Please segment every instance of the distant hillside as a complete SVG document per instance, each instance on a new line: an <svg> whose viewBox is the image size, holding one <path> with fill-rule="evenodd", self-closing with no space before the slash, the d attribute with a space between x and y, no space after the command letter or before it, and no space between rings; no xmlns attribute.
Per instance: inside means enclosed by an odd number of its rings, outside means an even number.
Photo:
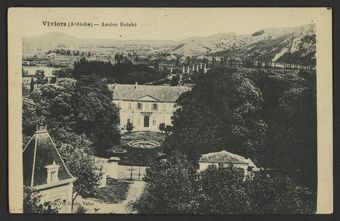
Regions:
<svg viewBox="0 0 340 221"><path fill-rule="evenodd" d="M205 37L196 37L184 40L180 44L180 47L173 48L172 53L188 56L211 55L231 57L235 57L243 59L256 60L269 60L286 62L290 63L315 64L315 52L316 48L315 41L315 27L311 24L306 25L294 28L274 28L261 30L249 35L238 35L234 33L221 34Z"/></svg>
<svg viewBox="0 0 340 221"><path fill-rule="evenodd" d="M48 33L31 37L25 37L23 40L23 50L24 54L40 53L44 53L50 50L58 47L65 48L75 48L79 49L82 48L115 47L127 45L141 46L145 46L157 48L172 46L178 43L174 41L162 40L127 40L105 39L95 39L79 38L66 34L58 32L52 32Z"/></svg>

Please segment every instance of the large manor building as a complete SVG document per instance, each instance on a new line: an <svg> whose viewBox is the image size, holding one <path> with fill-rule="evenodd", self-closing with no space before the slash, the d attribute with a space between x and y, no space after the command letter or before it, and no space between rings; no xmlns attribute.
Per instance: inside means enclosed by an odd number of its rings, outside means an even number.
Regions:
<svg viewBox="0 0 340 221"><path fill-rule="evenodd" d="M159 126L162 122L166 126L171 124L171 118L175 110L175 102L181 94L190 90L190 87L180 86L166 86L162 85L158 86L153 85L123 84L112 84L108 86L113 92L113 102L116 104L120 111L120 127L122 131L125 131L128 123L132 123L134 127L132 131L159 131Z"/></svg>

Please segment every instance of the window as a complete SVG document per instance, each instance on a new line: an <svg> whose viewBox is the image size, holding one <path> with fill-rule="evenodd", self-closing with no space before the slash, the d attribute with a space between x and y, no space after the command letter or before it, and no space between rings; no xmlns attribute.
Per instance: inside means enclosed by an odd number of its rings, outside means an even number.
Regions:
<svg viewBox="0 0 340 221"><path fill-rule="evenodd" d="M137 103L137 109L139 109L139 110L143 109L143 107L142 103Z"/></svg>
<svg viewBox="0 0 340 221"><path fill-rule="evenodd" d="M152 104L152 110L158 110L158 105L156 104Z"/></svg>
<svg viewBox="0 0 340 221"><path fill-rule="evenodd" d="M149 127L149 123L150 117L148 116L144 116L144 127Z"/></svg>

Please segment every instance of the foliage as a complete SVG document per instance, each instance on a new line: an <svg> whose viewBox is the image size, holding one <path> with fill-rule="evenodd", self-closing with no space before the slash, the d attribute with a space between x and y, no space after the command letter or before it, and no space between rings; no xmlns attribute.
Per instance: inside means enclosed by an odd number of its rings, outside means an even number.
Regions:
<svg viewBox="0 0 340 221"><path fill-rule="evenodd" d="M155 161L146 172L145 182L148 181L146 189L139 200L134 205L135 209L142 213L156 213L154 214L165 213L173 214L180 213L195 213L197 206L197 202L195 198L196 188L193 181L195 177L192 174L192 169L184 156L176 155L171 157L166 161Z"/></svg>
<svg viewBox="0 0 340 221"><path fill-rule="evenodd" d="M177 75L176 75L172 77L170 83L171 86L177 86L179 83L180 77Z"/></svg>
<svg viewBox="0 0 340 221"><path fill-rule="evenodd" d="M147 186L141 197L133 206L141 213L168 213L173 214L178 213L189 214L266 214L289 213L314 213L316 206L316 198L311 189L303 188L295 183L289 177L277 174L268 175L265 171L261 172L257 172L253 178L244 180L244 173L242 169L234 168L218 168L214 166L210 166L197 177L184 157L176 152L174 155L168 156L168 160L162 160L154 163L147 172L146 180Z"/></svg>
<svg viewBox="0 0 340 221"><path fill-rule="evenodd" d="M83 76L78 80L77 91L74 101L74 105L75 109L74 114L77 127L74 129L78 133L84 133L93 141L96 148L96 154L101 156L106 154L106 150L119 143L120 139L120 132L117 125L119 124L119 111L116 105L112 101L112 92L108 89L107 84L93 75L86 76Z"/></svg>
<svg viewBox="0 0 340 221"><path fill-rule="evenodd" d="M306 177L300 177L301 182L314 188L316 188L316 137L316 90L315 71L304 71L299 73L298 76L290 73L282 73L271 72L267 73L259 71L248 74L259 87L263 95L264 103L261 115L263 120L268 124L268 130L264 138L264 147L259 155L259 163L265 167L281 168L294 170L299 169L305 171Z"/></svg>
<svg viewBox="0 0 340 221"><path fill-rule="evenodd" d="M97 187L93 195L96 199L101 200L106 203L118 203L126 199L127 193L129 189L129 184L130 183L122 181L124 182L118 182L115 184L108 185L104 187L98 188Z"/></svg>
<svg viewBox="0 0 340 221"><path fill-rule="evenodd" d="M37 70L35 75L36 79L36 83L39 84L45 84L47 79L45 79L45 75L43 70Z"/></svg>
<svg viewBox="0 0 340 221"><path fill-rule="evenodd" d="M30 87L30 91L31 93L34 89L34 84L35 86L34 80L35 79L31 78Z"/></svg>
<svg viewBox="0 0 340 221"><path fill-rule="evenodd" d="M36 127L39 123L39 118L36 112L36 103L31 98L23 97L23 109L22 114L23 112L22 121L23 129L23 133L29 135L33 134L36 128Z"/></svg>
<svg viewBox="0 0 340 221"><path fill-rule="evenodd" d="M163 134L165 130L165 123L160 123L159 125L159 129Z"/></svg>
<svg viewBox="0 0 340 221"><path fill-rule="evenodd" d="M23 212L26 213L40 213L53 214L58 213L58 207L56 203L50 202L42 202L41 197L37 191L30 187L26 186L24 186L23 206Z"/></svg>
<svg viewBox="0 0 340 221"><path fill-rule="evenodd" d="M292 179L287 176L280 175L276 174L269 175L264 173L260 173L255 176L253 180L248 181L245 185L246 185L247 194L250 200L250 208L253 213L266 214L270 213L273 214L284 214L299 213L306 214L315 213L316 203L316 198L312 191L306 188L303 188L294 183Z"/></svg>
<svg viewBox="0 0 340 221"><path fill-rule="evenodd" d="M132 131L134 127L132 122L128 122L126 126L127 131L130 132Z"/></svg>
<svg viewBox="0 0 340 221"><path fill-rule="evenodd" d="M85 214L87 210L81 205L80 204L77 208L77 210L73 213L78 214Z"/></svg>
<svg viewBox="0 0 340 221"><path fill-rule="evenodd" d="M166 150L170 151L175 148L180 150L188 156L192 162L196 162L199 154L209 152L220 150L226 148L230 151L256 160L256 153L261 147L261 141L266 131L267 125L258 117L263 103L261 93L251 80L242 76L238 73L229 70L217 69L209 72L205 75L201 75L196 81L196 84L190 92L183 93L176 102L177 109L174 114L173 119L173 126L171 129L172 134L166 139L165 144Z"/></svg>
<svg viewBox="0 0 340 221"><path fill-rule="evenodd" d="M199 213L210 214L238 214L247 213L251 212L249 205L249 197L247 194L246 188L243 181L244 177L243 171L235 168L222 168L216 169L216 167L208 167L208 169L201 174L201 178L200 183L201 189L199 201Z"/></svg>
<svg viewBox="0 0 340 221"><path fill-rule="evenodd" d="M97 61L88 61L84 58L80 59L79 61L74 63L73 77L77 79L81 78L81 76L95 74L99 78L105 77L108 81L108 83L116 83L133 84L136 82L142 84L159 80L165 78L166 74L155 69L150 68L146 65L136 65L132 64L130 60L122 55L115 54L116 65L109 62Z"/></svg>
<svg viewBox="0 0 340 221"><path fill-rule="evenodd" d="M48 124L48 129L52 136L57 139L61 138L60 131L65 129L69 132L73 132L79 135L84 134L92 141L95 147L94 152L99 155L104 153L106 149L111 148L113 144L119 143L120 137L118 127L119 112L117 108L112 102L112 95L105 83L97 79L93 79L89 77L76 80L69 78L59 78L56 84L44 84L34 91L26 98L24 98L23 109L23 133L33 134L35 126L40 120Z"/></svg>
<svg viewBox="0 0 340 221"><path fill-rule="evenodd" d="M95 189L98 185L98 182L101 176L100 169L95 164L94 158L90 155L83 149L80 147L75 147L69 144L63 144L59 149L60 154L64 160L67 167L71 173L71 174L75 175L77 179L74 183L72 203L73 203L77 196L80 195L85 198L92 196Z"/></svg>
<svg viewBox="0 0 340 221"><path fill-rule="evenodd" d="M72 70L70 69L58 69L60 70L55 70L52 74L58 78L68 78L72 76Z"/></svg>

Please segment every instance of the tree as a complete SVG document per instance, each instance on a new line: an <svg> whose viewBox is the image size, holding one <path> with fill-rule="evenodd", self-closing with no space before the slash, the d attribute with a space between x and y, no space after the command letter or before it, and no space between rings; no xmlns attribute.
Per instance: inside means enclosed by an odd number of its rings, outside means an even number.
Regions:
<svg viewBox="0 0 340 221"><path fill-rule="evenodd" d="M242 170L235 168L218 168L211 166L201 174L199 200L199 206L198 213L209 214L242 214L250 212L249 200L249 196L247 194L246 187L244 184L244 174Z"/></svg>
<svg viewBox="0 0 340 221"><path fill-rule="evenodd" d="M42 202L41 197L37 191L30 187L26 186L24 186L23 206L23 213L32 213L36 214L37 213L54 214L58 213L58 206L56 202Z"/></svg>
<svg viewBox="0 0 340 221"><path fill-rule="evenodd" d="M165 129L165 123L160 123L159 126L159 130L162 132L160 133L164 133Z"/></svg>
<svg viewBox="0 0 340 221"><path fill-rule="evenodd" d="M196 80L196 84L190 92L183 93L176 102L177 109L174 114L173 119L172 134L165 139L165 148L167 152L173 149L178 149L185 153L193 163L197 163L197 159L201 153L216 151L226 148L230 151L256 160L257 156L257 151L262 148L261 141L266 131L267 125L261 120L260 115L263 101L261 93L251 80L242 76L241 74L227 69L217 69L211 71L204 75L200 75Z"/></svg>
<svg viewBox="0 0 340 221"><path fill-rule="evenodd" d="M145 180L147 183L146 189L139 200L134 204L134 208L138 210L141 213L154 214L167 213L171 214L184 213L195 213L197 206L196 195L195 176L193 172L193 169L186 159L186 157L178 153L174 154L176 155L171 156L166 160L153 162L150 167L146 172Z"/></svg>
<svg viewBox="0 0 340 221"><path fill-rule="evenodd" d="M72 70L70 69L58 69L60 70L55 70L52 74L58 78L68 78L72 76Z"/></svg>
<svg viewBox="0 0 340 221"><path fill-rule="evenodd" d="M251 213L264 214L291 214L295 213L310 214L315 212L316 204L316 199L311 190L297 185L292 179L285 175L277 174L273 174L269 175L265 173L256 174L256 175L253 179L245 183L246 191L250 201L249 204Z"/></svg>
<svg viewBox="0 0 340 221"><path fill-rule="evenodd" d="M72 207L78 195L80 195L85 198L93 196L95 189L98 185L98 182L101 176L100 168L95 165L94 158L86 152L86 150L81 147L75 147L69 144L62 144L59 148L60 153L65 162L66 165L69 170L77 179L74 183L73 193L72 198Z"/></svg>
<svg viewBox="0 0 340 221"><path fill-rule="evenodd" d="M268 126L267 132L263 139L263 148L258 156L259 164L264 167L277 168L287 170L302 170L306 172L295 177L295 181L316 189L317 136L316 123L316 90L315 71L305 72L301 72L297 75L288 71L282 73L262 70L254 72L248 74L260 89L262 93L264 102L261 116Z"/></svg>
<svg viewBox="0 0 340 221"><path fill-rule="evenodd" d="M137 82L141 84L157 81L166 78L166 73L151 68L146 65L136 65L132 64L131 60L124 56L116 53L115 57L116 63L114 66L111 62L95 61L88 61L84 58L82 58L77 62L74 63L74 69L72 75L75 79L79 79L83 76L92 75L96 75L100 79L104 77L108 80L109 83L116 83L133 84Z"/></svg>
<svg viewBox="0 0 340 221"><path fill-rule="evenodd" d="M310 189L299 186L288 177L281 174L267 174L267 172L257 172L254 177L244 180L244 171L235 167L225 168L211 166L201 173L198 179L189 163L181 154L176 152L173 156L168 156L168 160L164 160L153 164L147 172L146 180L147 186L141 197L134 205L137 210L142 213L203 214L280 214L293 213L310 214L315 212L316 204L315 197Z"/></svg>
<svg viewBox="0 0 340 221"><path fill-rule="evenodd" d="M130 132L132 131L134 127L132 123L132 122L129 121L126 126L127 131Z"/></svg>
<svg viewBox="0 0 340 221"><path fill-rule="evenodd" d="M93 143L95 147L94 152L99 155L106 153L106 149L110 148L115 144L119 143L120 138L120 134L117 126L119 122L119 113L118 109L112 102L112 92L109 91L106 84L99 79L90 79L87 81L80 79L79 81L69 78L59 78L56 84L50 84L42 85L39 89L32 92L29 97L32 100L25 100L23 112L24 122L24 130L33 130L32 124L36 124L36 118L42 118L47 125L51 136L58 138L61 129L64 128L77 134L85 134Z"/></svg>
<svg viewBox="0 0 340 221"><path fill-rule="evenodd" d="M120 132L118 127L119 121L119 109L112 101L112 93L104 82L95 75L87 75L89 76L84 76L79 79L77 85L77 92L74 101L74 105L76 108L74 114L77 127L74 129L78 134L84 133L93 141L96 148L96 154L102 156L106 155L109 148L120 142Z"/></svg>
<svg viewBox="0 0 340 221"><path fill-rule="evenodd" d="M177 86L179 83L180 77L177 75L176 75L172 77L171 80L170 85L173 86Z"/></svg>
<svg viewBox="0 0 340 221"><path fill-rule="evenodd" d="M34 89L34 80L35 79L31 78L30 87L30 91L31 93Z"/></svg>
<svg viewBox="0 0 340 221"><path fill-rule="evenodd" d="M23 134L29 135L33 134L35 130L37 125L38 125L40 120L37 114L36 109L37 109L36 104L33 99L27 97L23 97L22 116L22 124Z"/></svg>
<svg viewBox="0 0 340 221"><path fill-rule="evenodd" d="M36 81L37 84L41 84L40 85L45 83L45 77L44 70L37 70L35 76L37 80Z"/></svg>

